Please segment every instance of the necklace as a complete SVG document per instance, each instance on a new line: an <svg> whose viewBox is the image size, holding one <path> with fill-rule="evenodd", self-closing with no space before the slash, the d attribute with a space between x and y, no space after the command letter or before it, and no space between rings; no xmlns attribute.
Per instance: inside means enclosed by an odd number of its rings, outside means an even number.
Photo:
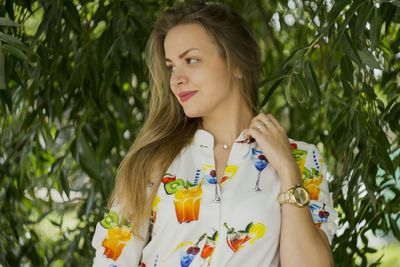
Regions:
<svg viewBox="0 0 400 267"><path fill-rule="evenodd" d="M227 150L228 149L228 145L227 144L223 144L223 146L222 146L224 150Z"/></svg>

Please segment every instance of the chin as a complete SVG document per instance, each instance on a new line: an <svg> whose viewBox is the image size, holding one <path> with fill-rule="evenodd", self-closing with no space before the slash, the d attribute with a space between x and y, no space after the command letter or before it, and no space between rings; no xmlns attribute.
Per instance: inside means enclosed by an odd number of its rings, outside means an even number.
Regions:
<svg viewBox="0 0 400 267"><path fill-rule="evenodd" d="M185 115L189 118L198 118L203 116L196 114L195 114L185 113Z"/></svg>
<svg viewBox="0 0 400 267"><path fill-rule="evenodd" d="M185 115L189 118L197 118L202 117L204 116L203 112L198 111L194 110L184 110Z"/></svg>

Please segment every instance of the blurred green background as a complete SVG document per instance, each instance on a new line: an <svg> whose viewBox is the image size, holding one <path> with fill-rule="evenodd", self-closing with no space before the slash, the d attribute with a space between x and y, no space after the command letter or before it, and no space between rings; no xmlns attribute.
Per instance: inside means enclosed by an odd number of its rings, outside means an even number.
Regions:
<svg viewBox="0 0 400 267"><path fill-rule="evenodd" d="M154 21L166 7L182 1L74 0L0 0L0 228L0 266L90 266L94 254L91 244L95 224L105 212L106 202L113 187L116 169L147 115L148 82L143 56L144 48ZM400 266L400 170L399 166L400 156L400 0L263 0L246 1L223 1L238 11L250 24L262 49L263 75L260 90L260 106L262 111L272 113L282 122L291 138L317 144L327 162L335 207L339 212L339 228L332 244L336 266Z"/></svg>

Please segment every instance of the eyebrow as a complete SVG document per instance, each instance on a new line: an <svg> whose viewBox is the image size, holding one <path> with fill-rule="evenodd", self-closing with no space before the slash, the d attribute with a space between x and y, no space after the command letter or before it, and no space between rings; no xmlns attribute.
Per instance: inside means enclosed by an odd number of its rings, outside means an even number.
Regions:
<svg viewBox="0 0 400 267"><path fill-rule="evenodd" d="M187 50L182 53L178 56L179 59L183 58L186 54L193 50L200 50L197 48L191 48ZM173 61L168 58L166 58L165 61L167 62L171 62Z"/></svg>

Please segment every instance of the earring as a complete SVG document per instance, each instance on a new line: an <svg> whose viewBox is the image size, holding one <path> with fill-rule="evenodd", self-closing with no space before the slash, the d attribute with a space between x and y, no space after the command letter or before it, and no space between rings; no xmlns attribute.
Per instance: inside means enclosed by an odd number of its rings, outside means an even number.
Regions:
<svg viewBox="0 0 400 267"><path fill-rule="evenodd" d="M236 76L236 78L241 79L242 79L242 75L240 74Z"/></svg>

